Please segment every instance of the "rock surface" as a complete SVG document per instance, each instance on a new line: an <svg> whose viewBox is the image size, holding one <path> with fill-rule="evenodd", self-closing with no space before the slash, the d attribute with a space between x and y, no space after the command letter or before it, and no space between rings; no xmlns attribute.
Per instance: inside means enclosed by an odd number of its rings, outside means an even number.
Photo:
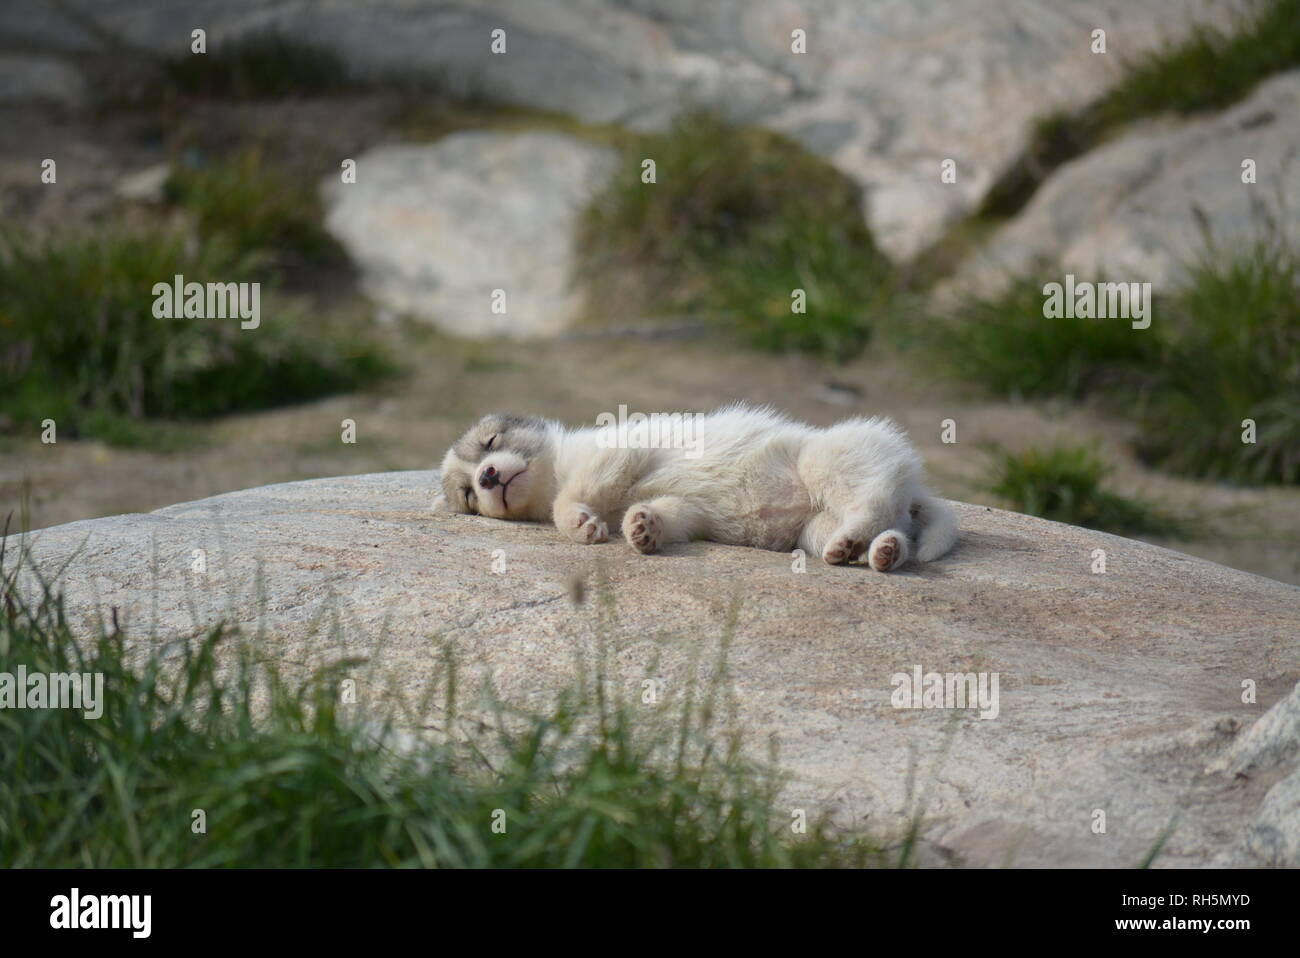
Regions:
<svg viewBox="0 0 1300 958"><path fill-rule="evenodd" d="M549 527L430 512L436 473L419 471L309 481L251 489L156 511L54 526L29 536L33 559L48 576L62 567L71 623L87 629L112 606L129 633L162 637L220 618L258 628L269 651L284 663L337 654L371 655L385 686L418 701L438 660L434 635L447 637L472 672L490 672L504 697L525 703L569 683L576 651L593 630L594 610L570 603L568 581L603 564L617 602L616 657L631 682L652 667L668 696L680 695L697 652L713 649L731 595L743 595L727 673L741 716L757 742L776 739L781 762L796 776L788 794L793 807L830 808L841 821L888 830L923 806L936 846L967 865L1136 865L1173 825L1156 865L1300 865L1296 710L1300 705L1300 589L1145 544L987 508L958 504L964 533L954 553L936 563L884 576L860 567L832 568L813 560L799 573L789 555L699 543L642 558L620 542L591 547L573 545ZM891 707L894 674L922 671L999 673L999 715L986 721L975 712ZM1246 680L1257 686L1257 703L1242 703ZM204 550L206 572L194 573L195 550ZM1098 549L1105 552L1105 574L1093 573ZM917 790L909 797L909 769L915 761Z"/></svg>
<svg viewBox="0 0 1300 958"><path fill-rule="evenodd" d="M231 38L271 29L336 48L362 72L424 72L473 93L575 115L583 120L658 127L688 98L788 133L866 187L865 212L885 253L906 260L940 236L945 226L975 207L1001 172L1021 153L1034 120L1054 110L1080 107L1101 94L1118 77L1122 62L1186 36L1197 23L1229 24L1240 0L1185 0L1171 17L1169 0L1136 0L1105 4L1092 0L995 0L958 4L945 0L817 0L710 0L480 0L474 4L401 0L102 0L94 5L70 0L61 4L6 4L0 8L0 34L55 50L93 49L106 35L156 54L185 53L192 28L207 29L210 51ZM940 163L950 157L958 167L956 184L940 183ZM492 30L505 30L506 53L489 52ZM1092 53L1092 32L1106 30L1107 53ZM792 53L792 30L806 31L806 53Z"/></svg>
<svg viewBox="0 0 1300 958"><path fill-rule="evenodd" d="M1184 280L1186 267L1207 253L1200 223L1208 224L1216 248L1236 252L1268 233L1270 220L1294 234L1300 210L1300 70L1265 81L1248 99L1216 116L1189 122L1159 121L1145 124L1056 171L1039 190L1030 204L963 265L944 296L959 288L995 294L1009 278L1048 268L1050 276L1072 272L1080 279L1106 278L1123 282L1151 282L1157 291L1171 289ZM1243 160L1254 160L1256 183L1243 183Z"/></svg>
<svg viewBox="0 0 1300 958"><path fill-rule="evenodd" d="M123 177L115 187L116 194L125 199L145 203L160 203L165 199L166 186L172 172L170 163L154 164Z"/></svg>
<svg viewBox="0 0 1300 958"><path fill-rule="evenodd" d="M346 184L335 176L324 187L329 206L325 223L360 268L367 295L390 309L426 320L448 331L471 338L549 336L568 326L583 307L583 297L571 283L575 220L594 190L599 189L613 170L613 151L552 132L509 133L473 131L450 134L433 144L380 147L357 158L357 182ZM504 305L494 309L494 290L504 292Z"/></svg>
<svg viewBox="0 0 1300 958"><path fill-rule="evenodd" d="M14 54L0 54L0 105L31 102L74 108L82 106L86 99L85 82L77 69L59 59L45 56Z"/></svg>

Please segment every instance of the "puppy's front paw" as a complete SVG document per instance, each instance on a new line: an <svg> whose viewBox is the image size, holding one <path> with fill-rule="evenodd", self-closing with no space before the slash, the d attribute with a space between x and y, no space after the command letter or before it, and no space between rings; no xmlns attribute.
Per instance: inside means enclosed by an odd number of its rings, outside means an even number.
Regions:
<svg viewBox="0 0 1300 958"><path fill-rule="evenodd" d="M592 544L608 541L608 529L607 524L596 516L582 511L578 517L577 533L575 537L578 541Z"/></svg>
<svg viewBox="0 0 1300 958"><path fill-rule="evenodd" d="M640 553L647 554L655 552L658 548L662 526L654 511L645 506L633 506L625 515L623 522L623 533L629 544Z"/></svg>
<svg viewBox="0 0 1300 958"><path fill-rule="evenodd" d="M557 526L575 541L584 544L592 544L608 541L608 527L592 509L582 505L576 505L570 507L557 517Z"/></svg>
<svg viewBox="0 0 1300 958"><path fill-rule="evenodd" d="M880 534L872 541L868 554L868 560L873 569L882 572L887 572L897 567L907 560L909 553L908 541L906 535L896 530L889 530Z"/></svg>
<svg viewBox="0 0 1300 958"><path fill-rule="evenodd" d="M866 547L865 543L848 536L834 536L824 550L822 556L825 562L833 565L846 564L860 558Z"/></svg>

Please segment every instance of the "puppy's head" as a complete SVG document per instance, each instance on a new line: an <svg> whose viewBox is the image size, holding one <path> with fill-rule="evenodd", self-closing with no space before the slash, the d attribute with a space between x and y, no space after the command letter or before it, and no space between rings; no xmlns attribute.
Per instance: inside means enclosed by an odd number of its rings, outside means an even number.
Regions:
<svg viewBox="0 0 1300 958"><path fill-rule="evenodd" d="M543 518L549 514L552 487L549 425L542 419L492 414L482 419L453 444L444 457L441 467L442 489L434 508L502 519L522 519Z"/></svg>

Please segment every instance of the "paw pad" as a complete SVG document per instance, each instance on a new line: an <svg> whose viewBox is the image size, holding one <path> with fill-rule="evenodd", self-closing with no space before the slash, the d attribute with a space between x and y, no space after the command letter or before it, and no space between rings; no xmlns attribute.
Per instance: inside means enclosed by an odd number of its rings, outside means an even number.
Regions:
<svg viewBox="0 0 1300 958"><path fill-rule="evenodd" d="M641 553L651 553L657 549L659 534L659 522L655 515L647 510L638 509L628 514L624 524L626 536L630 545Z"/></svg>
<svg viewBox="0 0 1300 958"><path fill-rule="evenodd" d="M889 571L899 563L903 554L903 545L895 534L882 534L872 544L869 559L871 565L876 571L885 572Z"/></svg>
<svg viewBox="0 0 1300 958"><path fill-rule="evenodd" d="M865 550L865 544L850 537L840 537L833 540L826 548L823 553L823 558L826 563L835 565L849 563L859 558Z"/></svg>
<svg viewBox="0 0 1300 958"><path fill-rule="evenodd" d="M596 517L585 511L580 510L577 514L576 521L574 526L578 540L590 544L601 542L607 538L608 532L607 525Z"/></svg>

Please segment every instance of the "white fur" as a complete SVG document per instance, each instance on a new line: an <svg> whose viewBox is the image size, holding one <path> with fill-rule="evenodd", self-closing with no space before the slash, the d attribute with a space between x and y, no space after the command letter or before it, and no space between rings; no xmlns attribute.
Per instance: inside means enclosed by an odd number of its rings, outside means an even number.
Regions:
<svg viewBox="0 0 1300 958"><path fill-rule="evenodd" d="M550 520L569 538L587 544L604 541L614 528L639 552L652 552L667 544L698 539L782 551L801 548L836 565L864 558L875 568L885 572L913 558L926 563L946 554L958 537L954 510L926 490L922 462L901 429L887 418L850 419L823 430L794 422L770 409L732 405L703 417L697 450L600 448L597 428L567 429L558 423L535 420L524 423L486 416L443 460L444 487L451 495L472 485L475 495L466 509L499 518ZM503 504L502 489L483 477L490 468L509 481L508 501ZM493 447L476 458L456 453L489 441Z"/></svg>

